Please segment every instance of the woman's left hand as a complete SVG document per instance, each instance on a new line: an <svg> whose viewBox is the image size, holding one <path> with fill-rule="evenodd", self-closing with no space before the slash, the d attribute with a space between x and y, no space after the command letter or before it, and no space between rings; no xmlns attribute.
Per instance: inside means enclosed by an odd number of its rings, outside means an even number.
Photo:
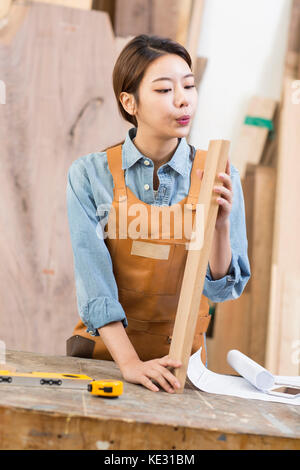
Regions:
<svg viewBox="0 0 300 470"><path fill-rule="evenodd" d="M220 229L228 224L229 220L229 216L232 208L233 196L233 192L231 179L230 166L230 162L228 159L227 162L225 172L218 175L218 178L223 185L218 186L214 186L213 191L218 195L217 202L219 204L219 208L217 216L216 224L215 228ZM203 177L203 170L197 170L197 173L201 180Z"/></svg>

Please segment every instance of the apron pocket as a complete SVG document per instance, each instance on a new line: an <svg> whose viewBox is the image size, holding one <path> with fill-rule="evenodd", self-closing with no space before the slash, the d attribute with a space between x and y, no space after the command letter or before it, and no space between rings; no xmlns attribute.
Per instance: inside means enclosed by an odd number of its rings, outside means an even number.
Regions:
<svg viewBox="0 0 300 470"><path fill-rule="evenodd" d="M153 240L149 241L144 241L137 245L137 240L126 240L127 244L122 240L118 240L116 253L112 260L113 264L113 269L118 288L146 294L167 295L175 295L180 287L179 284L183 277L187 253L185 249L185 245L161 243L153 243Z"/></svg>

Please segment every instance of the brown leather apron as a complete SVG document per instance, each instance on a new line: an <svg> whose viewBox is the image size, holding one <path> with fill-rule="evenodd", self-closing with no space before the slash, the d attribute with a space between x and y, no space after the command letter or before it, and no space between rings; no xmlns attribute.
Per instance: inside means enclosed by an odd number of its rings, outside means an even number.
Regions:
<svg viewBox="0 0 300 470"><path fill-rule="evenodd" d="M191 182L188 196L173 206L155 206L144 203L126 186L122 164L122 144L106 150L108 163L114 182L114 197L105 230L109 235L104 239L111 256L114 274L118 288L119 300L125 312L128 324L125 330L139 357L143 361L159 358L169 354L171 340L187 255L186 243L190 240L192 224L179 227L182 233L178 233L178 220L184 225L184 205L189 204L190 214L189 220L193 223L202 180L196 174L196 168L204 169L207 151L197 150L191 172ZM113 360L100 336L92 336L86 331L87 326L80 320L74 329L73 336L67 340L67 355L106 360ZM210 320L208 298L202 295L192 350L192 354L202 346L201 360L206 365L206 355L204 339ZM129 229L137 226L137 217L143 226L142 237L136 238L137 228L133 239ZM110 222L114 222L117 230L110 229ZM160 212L162 216L154 219L153 214ZM162 219L171 221L165 228ZM124 230L124 214L128 221ZM182 217L176 219L176 209Z"/></svg>

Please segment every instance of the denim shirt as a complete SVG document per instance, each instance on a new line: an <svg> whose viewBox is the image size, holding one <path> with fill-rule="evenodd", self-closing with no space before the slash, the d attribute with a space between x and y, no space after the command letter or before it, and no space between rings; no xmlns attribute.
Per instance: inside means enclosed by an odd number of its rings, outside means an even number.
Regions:
<svg viewBox="0 0 300 470"><path fill-rule="evenodd" d="M89 333L98 336L98 329L111 322L121 321L126 329L128 325L125 312L118 299L118 290L113 271L111 256L103 238L103 228L108 218L108 214L113 198L113 179L108 166L106 151L87 154L77 159L72 163L68 171L67 187L66 192L68 217L73 254L78 312ZM185 138L179 139L177 148L171 159L157 170L160 185L157 195L154 199L153 184L154 165L152 160L146 157L138 150L133 142L137 129L134 127L129 130L122 148L122 168L125 172L125 183L138 198L147 204L166 205L175 205L187 196L190 188L190 174L196 150L193 146L189 146ZM212 279L210 268L208 263L204 286L203 294L214 302L221 302L240 297L250 277L250 267L247 252L248 244L246 232L244 201L239 172L231 163L231 177L233 188L233 202L230 217L230 236L232 255L231 263L227 275L217 280ZM98 209L106 204L107 211Z"/></svg>

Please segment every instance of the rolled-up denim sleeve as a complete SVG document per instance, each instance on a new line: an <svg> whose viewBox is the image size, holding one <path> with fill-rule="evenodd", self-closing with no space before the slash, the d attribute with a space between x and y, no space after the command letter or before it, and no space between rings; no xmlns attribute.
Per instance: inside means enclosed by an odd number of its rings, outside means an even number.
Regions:
<svg viewBox="0 0 300 470"><path fill-rule="evenodd" d="M230 238L232 255L231 262L228 272L223 278L215 280L212 279L209 263L208 265L204 285L203 294L209 298L212 302L221 302L234 299L240 297L251 275L249 259L248 258L248 244L246 228L244 198L239 171L231 164L231 177L233 192L233 198L232 209L230 215Z"/></svg>
<svg viewBox="0 0 300 470"><path fill-rule="evenodd" d="M79 158L69 167L66 192L68 218L73 255L75 280L78 312L83 322L87 327L87 331L92 335L99 335L97 329L111 322L121 321L126 329L128 324L124 310L118 299L118 289L114 275L111 257L104 240L102 227L93 196L90 182L83 164Z"/></svg>

